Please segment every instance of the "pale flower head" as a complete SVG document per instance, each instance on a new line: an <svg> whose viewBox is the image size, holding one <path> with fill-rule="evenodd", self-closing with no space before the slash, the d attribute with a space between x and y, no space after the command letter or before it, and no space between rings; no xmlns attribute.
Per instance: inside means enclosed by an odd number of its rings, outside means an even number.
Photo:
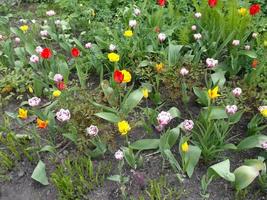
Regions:
<svg viewBox="0 0 267 200"><path fill-rule="evenodd" d="M135 28L137 24L137 21L135 20L129 20L129 25L131 28Z"/></svg>
<svg viewBox="0 0 267 200"><path fill-rule="evenodd" d="M54 10L50 10L46 12L46 15L49 16L54 16L56 14Z"/></svg>
<svg viewBox="0 0 267 200"><path fill-rule="evenodd" d="M232 43L233 46L239 46L240 44L240 40L233 40Z"/></svg>
<svg viewBox="0 0 267 200"><path fill-rule="evenodd" d="M172 117L170 113L165 111L161 111L158 115L157 118L158 124L164 126L166 125L171 121Z"/></svg>
<svg viewBox="0 0 267 200"><path fill-rule="evenodd" d="M199 33L194 34L193 36L195 40L199 40L202 39L202 35Z"/></svg>
<svg viewBox="0 0 267 200"><path fill-rule="evenodd" d="M37 20L33 19L30 21L34 24L37 22L35 21Z"/></svg>
<svg viewBox="0 0 267 200"><path fill-rule="evenodd" d="M0 40L2 40L4 38L3 35L0 34Z"/></svg>
<svg viewBox="0 0 267 200"><path fill-rule="evenodd" d="M236 113L238 109L236 105L227 105L225 109L227 113L227 114L232 115Z"/></svg>
<svg viewBox="0 0 267 200"><path fill-rule="evenodd" d="M245 47L245 50L250 50L251 46L249 45L245 45L244 49Z"/></svg>
<svg viewBox="0 0 267 200"><path fill-rule="evenodd" d="M254 32L252 35L253 38L257 38L258 34L259 33Z"/></svg>
<svg viewBox="0 0 267 200"><path fill-rule="evenodd" d="M135 8L134 10L134 14L135 16L139 16L141 13L140 9L139 8Z"/></svg>
<svg viewBox="0 0 267 200"><path fill-rule="evenodd" d="M197 26L196 25L192 25L191 28L192 31L196 31L197 30Z"/></svg>
<svg viewBox="0 0 267 200"><path fill-rule="evenodd" d="M33 97L29 99L28 100L28 104L32 107L38 106L40 104L41 100L41 99L37 97Z"/></svg>
<svg viewBox="0 0 267 200"><path fill-rule="evenodd" d="M116 151L114 155L117 160L122 160L124 156L122 151L121 150L117 150L119 151Z"/></svg>
<svg viewBox="0 0 267 200"><path fill-rule="evenodd" d="M42 30L41 32L40 30L40 34L43 38L44 37L48 36L48 31L46 30Z"/></svg>
<svg viewBox="0 0 267 200"><path fill-rule="evenodd" d="M92 44L93 43L89 42L85 44L85 48L89 49L92 48Z"/></svg>
<svg viewBox="0 0 267 200"><path fill-rule="evenodd" d="M239 97L241 95L242 91L242 89L238 87L237 87L232 90L232 94L236 97Z"/></svg>
<svg viewBox="0 0 267 200"><path fill-rule="evenodd" d="M53 79L55 82L59 82L63 81L63 75L59 74L55 74Z"/></svg>
<svg viewBox="0 0 267 200"><path fill-rule="evenodd" d="M43 50L44 49L40 46L37 46L35 50L37 53L41 53Z"/></svg>
<svg viewBox="0 0 267 200"><path fill-rule="evenodd" d="M180 71L180 74L183 76L185 76L189 74L189 70L188 70L184 67L182 67Z"/></svg>
<svg viewBox="0 0 267 200"><path fill-rule="evenodd" d="M208 58L207 57L206 62L208 68L213 68L217 66L218 64L218 60L216 60L212 58Z"/></svg>
<svg viewBox="0 0 267 200"><path fill-rule="evenodd" d="M38 63L39 61L39 57L36 55L32 55L30 58L30 62L34 63Z"/></svg>
<svg viewBox="0 0 267 200"><path fill-rule="evenodd" d="M54 24L58 26L61 25L61 20L57 20L54 22L56 23Z"/></svg>
<svg viewBox="0 0 267 200"><path fill-rule="evenodd" d="M60 122L64 122L69 120L71 116L70 113L71 112L67 109L60 109L56 114L57 121L58 119Z"/></svg>
<svg viewBox="0 0 267 200"><path fill-rule="evenodd" d="M90 136L96 136L97 135L99 131L97 126L91 125L90 127L86 128L86 134Z"/></svg>
<svg viewBox="0 0 267 200"><path fill-rule="evenodd" d="M198 12L194 14L195 18L198 18L196 19L201 18L202 14L199 12Z"/></svg>
<svg viewBox="0 0 267 200"><path fill-rule="evenodd" d="M17 37L16 36L15 41L17 44L21 42L19 41L21 41L19 37Z"/></svg>
<svg viewBox="0 0 267 200"><path fill-rule="evenodd" d="M267 150L267 141L266 141L262 143L261 146L263 149Z"/></svg>
<svg viewBox="0 0 267 200"><path fill-rule="evenodd" d="M166 34L164 33L159 33L158 36L158 38L160 42L164 42L166 38Z"/></svg>
<svg viewBox="0 0 267 200"><path fill-rule="evenodd" d="M116 50L116 46L114 44L110 44L109 47L110 52L111 51L115 51Z"/></svg>
<svg viewBox="0 0 267 200"><path fill-rule="evenodd" d="M191 120L186 120L188 119L184 120L181 124L181 128L185 131L191 131L192 130L194 126L194 122Z"/></svg>

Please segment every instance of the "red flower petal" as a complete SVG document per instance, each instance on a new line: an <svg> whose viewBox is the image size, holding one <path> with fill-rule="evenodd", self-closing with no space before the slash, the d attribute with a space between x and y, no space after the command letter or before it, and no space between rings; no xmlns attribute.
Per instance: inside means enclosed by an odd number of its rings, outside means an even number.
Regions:
<svg viewBox="0 0 267 200"><path fill-rule="evenodd" d="M48 48L44 48L40 54L40 56L44 59L49 59L52 55L52 51Z"/></svg>
<svg viewBox="0 0 267 200"><path fill-rule="evenodd" d="M60 90L64 90L65 89L65 85L63 81L59 81L61 82L57 82L56 85L59 91Z"/></svg>
<svg viewBox="0 0 267 200"><path fill-rule="evenodd" d="M114 75L114 81L118 83L121 83L123 81L124 77L123 73L121 71L117 70L115 70Z"/></svg>
<svg viewBox="0 0 267 200"><path fill-rule="evenodd" d="M218 1L216 0L209 0L208 3L211 8L215 7L217 5Z"/></svg>
<svg viewBox="0 0 267 200"><path fill-rule="evenodd" d="M78 48L72 48L71 53L73 57L78 57L80 54L80 52Z"/></svg>
<svg viewBox="0 0 267 200"><path fill-rule="evenodd" d="M250 15L253 15L251 16L258 14L256 13L260 12L261 7L260 6L259 4L253 4L252 6L251 4L250 11Z"/></svg>
<svg viewBox="0 0 267 200"><path fill-rule="evenodd" d="M166 6L165 5L167 1L168 0L157 0L157 3L158 5L164 7L162 6Z"/></svg>

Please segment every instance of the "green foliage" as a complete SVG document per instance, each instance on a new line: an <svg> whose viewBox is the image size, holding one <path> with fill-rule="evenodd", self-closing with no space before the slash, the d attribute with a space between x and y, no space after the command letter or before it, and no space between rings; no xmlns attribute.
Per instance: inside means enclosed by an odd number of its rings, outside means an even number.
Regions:
<svg viewBox="0 0 267 200"><path fill-rule="evenodd" d="M111 164L109 163L99 162L96 166L88 157L80 156L79 158L75 159L68 158L60 165L57 168L51 175L51 180L53 184L54 184L58 191L58 195L59 199L79 199L83 198L91 191L95 188L102 185L106 177L109 173L111 169Z"/></svg>

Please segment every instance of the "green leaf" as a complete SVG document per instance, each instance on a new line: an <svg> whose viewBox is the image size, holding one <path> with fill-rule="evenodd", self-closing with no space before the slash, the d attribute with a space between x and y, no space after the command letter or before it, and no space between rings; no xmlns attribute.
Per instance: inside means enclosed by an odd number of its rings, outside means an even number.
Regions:
<svg viewBox="0 0 267 200"><path fill-rule="evenodd" d="M120 120L119 116L113 113L109 112L98 112L100 113L96 113L95 115L110 122L114 123L118 123Z"/></svg>
<svg viewBox="0 0 267 200"><path fill-rule="evenodd" d="M43 147L42 148L39 152L47 152L54 153L55 152L55 148L54 147L49 145L46 145Z"/></svg>
<svg viewBox="0 0 267 200"><path fill-rule="evenodd" d="M235 113L236 114L231 115L228 117L231 124L235 124L235 123L239 122L244 112L243 111L239 111Z"/></svg>
<svg viewBox="0 0 267 200"><path fill-rule="evenodd" d="M177 64L179 61L181 54L181 50L183 47L183 45L175 45L171 44L169 45L168 54L168 64L169 66L173 66Z"/></svg>
<svg viewBox="0 0 267 200"><path fill-rule="evenodd" d="M244 55L249 57L253 59L256 59L257 57L257 55L255 51L241 50L239 52L240 55Z"/></svg>
<svg viewBox="0 0 267 200"><path fill-rule="evenodd" d="M40 159L32 174L31 178L37 181L43 185L47 185L49 184L48 179L46 174L45 165Z"/></svg>
<svg viewBox="0 0 267 200"><path fill-rule="evenodd" d="M64 137L69 139L70 140L75 143L77 143L78 136L76 135L78 134L69 133L65 133L67 134L63 134Z"/></svg>
<svg viewBox="0 0 267 200"><path fill-rule="evenodd" d="M222 146L222 149L228 150L226 149L231 150L236 150L237 148L234 144L230 143L228 144L226 144Z"/></svg>
<svg viewBox="0 0 267 200"><path fill-rule="evenodd" d="M135 156L132 150L132 149L125 147L122 148L124 156L124 157L126 161L129 165L131 167L135 169L136 167L136 163Z"/></svg>
<svg viewBox="0 0 267 200"><path fill-rule="evenodd" d="M122 111L125 115L134 109L139 103L142 99L143 98L143 94L141 90L139 89L136 90L131 93L130 94L127 98L122 106L121 111L122 109Z"/></svg>
<svg viewBox="0 0 267 200"><path fill-rule="evenodd" d="M189 178L193 175L193 173L194 169L198 162L201 154L201 150L198 146L194 146L190 145L189 147L189 151L185 153L186 172Z"/></svg>
<svg viewBox="0 0 267 200"><path fill-rule="evenodd" d="M107 177L108 180L116 182L120 182L121 178L121 176L119 175L114 175Z"/></svg>
<svg viewBox="0 0 267 200"><path fill-rule="evenodd" d="M194 94L199 98L197 99L198 103L202 105L207 106L209 102L209 100L208 96L207 91L202 90L197 87L193 87Z"/></svg>
<svg viewBox="0 0 267 200"><path fill-rule="evenodd" d="M143 140L139 140L131 144L130 143L130 148L136 150L145 150L158 149L159 145L159 139L141 139Z"/></svg>
<svg viewBox="0 0 267 200"><path fill-rule="evenodd" d="M214 106L212 107L211 108L210 118L213 119L223 119L228 118L228 116L226 112L224 107Z"/></svg>
<svg viewBox="0 0 267 200"><path fill-rule="evenodd" d="M174 118L178 117L178 119L181 115L181 114L178 108L174 107L171 108L167 111L171 114L172 118Z"/></svg>
<svg viewBox="0 0 267 200"><path fill-rule="evenodd" d="M261 144L265 142L266 140L267 142L267 136L265 135L254 135L249 137L248 137L243 140L238 144L237 148L240 150L255 148L256 147L261 148Z"/></svg>
<svg viewBox="0 0 267 200"><path fill-rule="evenodd" d="M237 190L241 190L245 188L250 184L252 183L255 178L259 175L259 170L256 168L252 166L247 166L243 165L245 166L241 166L234 171L235 179L235 187Z"/></svg>
<svg viewBox="0 0 267 200"><path fill-rule="evenodd" d="M225 77L225 73L227 72L223 71L218 71L218 72L211 74L211 78L214 85L218 85L219 87L223 87L224 84L226 80Z"/></svg>
<svg viewBox="0 0 267 200"><path fill-rule="evenodd" d="M178 125L177 127L172 129L169 131L168 132L168 143L170 147L170 148L174 146L175 145L178 138L180 134L180 129Z"/></svg>
<svg viewBox="0 0 267 200"><path fill-rule="evenodd" d="M111 107L112 105L112 107L117 105L118 103L118 97L119 96L115 95L115 93L112 87L110 87L109 82L107 80L103 80L101 83L101 86L104 93L105 97L110 105Z"/></svg>
<svg viewBox="0 0 267 200"><path fill-rule="evenodd" d="M228 181L233 182L235 181L235 176L234 174L230 172L230 163L229 159L226 160L211 166L208 169L208 177L217 176L218 178L218 176Z"/></svg>

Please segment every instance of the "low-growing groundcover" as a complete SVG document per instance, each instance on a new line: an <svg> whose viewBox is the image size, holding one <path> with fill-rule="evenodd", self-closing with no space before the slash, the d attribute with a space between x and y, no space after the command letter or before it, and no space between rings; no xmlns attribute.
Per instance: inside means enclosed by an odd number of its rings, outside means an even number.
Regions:
<svg viewBox="0 0 267 200"><path fill-rule="evenodd" d="M203 199L266 199L267 195L266 153L267 147L267 101L266 97L267 77L267 6L265 1L233 0L202 0L198 1L158 0L131 1L115 0L92 1L88 0L55 0L44 2L4 1L0 6L0 104L2 113L0 117L0 199L13 200L29 200L58 199L63 200L102 199L150 200Z"/></svg>

